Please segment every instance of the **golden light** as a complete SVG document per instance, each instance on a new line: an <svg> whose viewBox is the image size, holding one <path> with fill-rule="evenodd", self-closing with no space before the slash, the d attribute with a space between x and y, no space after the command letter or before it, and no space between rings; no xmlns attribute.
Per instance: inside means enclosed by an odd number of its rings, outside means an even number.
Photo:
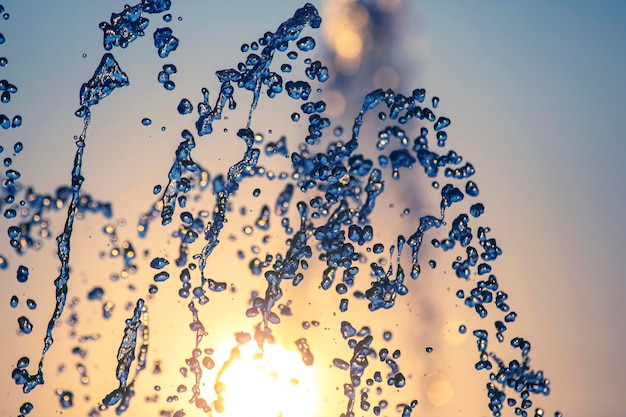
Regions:
<svg viewBox="0 0 626 417"><path fill-rule="evenodd" d="M207 384L204 388L204 396L212 399L213 417L246 417L250 416L261 417L312 417L316 415L317 387L317 380L314 367L305 365L297 349L291 350L277 344L265 344L263 352L260 351L254 341L234 347L229 357L218 371L213 384Z"/></svg>
<svg viewBox="0 0 626 417"><path fill-rule="evenodd" d="M349 59L353 59L360 56L362 49L363 43L360 35L355 31L348 29L343 30L337 34L335 45L337 53L343 58Z"/></svg>
<svg viewBox="0 0 626 417"><path fill-rule="evenodd" d="M454 398L455 392L453 387L449 380L445 377L439 376L432 380L428 385L426 391L427 396L430 403L438 407L443 406L447 404Z"/></svg>

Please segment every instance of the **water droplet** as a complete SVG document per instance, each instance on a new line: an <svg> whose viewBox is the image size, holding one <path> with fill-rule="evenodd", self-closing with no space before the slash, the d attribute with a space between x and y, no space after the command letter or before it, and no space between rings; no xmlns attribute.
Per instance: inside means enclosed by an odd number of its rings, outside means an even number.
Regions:
<svg viewBox="0 0 626 417"><path fill-rule="evenodd" d="M18 318L18 324L21 331L25 334L29 334L32 332L33 326L29 319L24 316L22 316Z"/></svg>
<svg viewBox="0 0 626 417"><path fill-rule="evenodd" d="M22 116L18 115L17 115L13 117L11 125L12 128L16 128L22 125Z"/></svg>
<svg viewBox="0 0 626 417"><path fill-rule="evenodd" d="M92 301L97 300L102 300L104 293L104 291L102 287L94 287L93 289L89 291L87 295L88 299Z"/></svg>
<svg viewBox="0 0 626 417"><path fill-rule="evenodd" d="M434 127L435 131L437 132L449 126L451 122L450 119L449 119L445 117L439 117L439 119L435 122Z"/></svg>
<svg viewBox="0 0 626 417"><path fill-rule="evenodd" d="M169 279L169 273L165 271L162 271L155 274L153 278L155 282L163 282Z"/></svg>
<svg viewBox="0 0 626 417"><path fill-rule="evenodd" d="M24 402L20 407L20 413L25 416L26 415L30 413L34 408L34 406L33 404L29 402Z"/></svg>
<svg viewBox="0 0 626 417"><path fill-rule="evenodd" d="M65 409L73 407L73 393L70 391L64 391L58 390L57 393L60 403L61 407Z"/></svg>
<svg viewBox="0 0 626 417"><path fill-rule="evenodd" d="M302 51L308 51L313 50L316 44L315 41L312 37L306 36L297 41L297 47Z"/></svg>
<svg viewBox="0 0 626 417"><path fill-rule="evenodd" d="M173 34L172 30L167 27L163 27L165 28L160 28L155 31L153 36L154 40L154 45L157 49L158 54L160 58L167 58L171 52L177 49L179 44L179 40Z"/></svg>
<svg viewBox="0 0 626 417"><path fill-rule="evenodd" d="M27 281L29 277L29 268L23 265L20 265L17 270L16 277L17 275L17 281L21 283L23 283Z"/></svg>
<svg viewBox="0 0 626 417"><path fill-rule="evenodd" d="M186 98L182 98L177 108L178 112L182 115L189 114L193 111L193 106L191 102Z"/></svg>
<svg viewBox="0 0 626 417"><path fill-rule="evenodd" d="M155 257L150 263L150 267L154 269L161 269L168 265L169 265L169 261L167 259L160 257Z"/></svg>

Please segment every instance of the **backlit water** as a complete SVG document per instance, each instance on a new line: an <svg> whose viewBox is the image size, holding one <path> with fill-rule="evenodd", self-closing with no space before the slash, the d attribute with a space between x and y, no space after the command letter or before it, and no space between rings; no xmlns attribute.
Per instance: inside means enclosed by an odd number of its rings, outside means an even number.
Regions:
<svg viewBox="0 0 626 417"><path fill-rule="evenodd" d="M99 198L97 188L87 189L91 176L106 176L106 172L87 174L91 129L104 102L133 86L133 76L118 51L149 47L164 62L157 73L149 75L165 94L176 93L177 81L185 76L176 67L177 38L169 1L147 0L115 12L99 26L103 37L101 58L88 79L76 81L77 100L75 115L83 124L76 133L68 183L47 194L21 181L22 173L15 168L29 139L19 139L23 117L12 113L12 98L23 89L7 80L1 81L4 166L1 203L9 243L1 261L3 275L24 287L10 295L9 321L15 323L13 368L4 380L20 387L24 394L11 413L37 415L53 408L70 415L120 414L147 407L160 415L219 415L223 407L221 377L232 365L234 349L254 343L259 351L276 343L298 351L305 366L333 369L322 376L319 414L366 415L408 415L430 405L419 389L428 358L438 354L440 337L412 338L427 319L418 305L429 296L420 285L423 280L447 280L448 295L433 304L458 303L468 318L453 329L461 337L473 337L470 366L478 373L471 383L484 386L484 412L541 416L541 396L550 394L549 380L531 361L531 342L515 333L516 312L494 263L503 254L496 233L480 220L487 207L474 177L477 168L453 150L452 115L445 115L445 102L424 89L363 91L359 110L344 126L326 116L325 84L332 75L316 53L316 31L323 23L316 8L308 4L256 39L242 40L240 62L226 62L208 88L199 86L195 97L181 97L168 111L181 121L182 129L158 125L156 118L132 107L122 111L135 115L135 123L170 142L169 164L155 164L160 176L153 178L147 198L128 195L118 183L120 202ZM108 160L108 170L128 170L128 182L148 163L135 154L131 168ZM145 209L134 217L117 212L118 205L136 197ZM54 268L42 268L36 257L53 252ZM56 403L39 400L42 389L55 394ZM424 194L430 203L414 203L417 188ZM30 319L46 305L46 320ZM54 350L59 362L48 360ZM215 159L215 166L198 161Z"/></svg>

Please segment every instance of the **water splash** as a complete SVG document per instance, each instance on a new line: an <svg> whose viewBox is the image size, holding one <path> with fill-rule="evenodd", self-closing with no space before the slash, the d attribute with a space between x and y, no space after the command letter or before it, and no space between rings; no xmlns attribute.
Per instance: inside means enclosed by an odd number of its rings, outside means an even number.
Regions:
<svg viewBox="0 0 626 417"><path fill-rule="evenodd" d="M80 90L80 101L81 107L77 110L76 115L83 118L83 128L82 133L74 138L77 149L71 174L71 194L67 217L63 231L57 238L58 258L60 262L60 273L55 281L56 293L56 305L52 316L48 324L44 341L44 345L36 374L29 374L27 370L15 368L12 374L13 378L17 384L23 385L23 391L27 393L37 386L44 383L43 372L43 367L46 354L54 342L53 333L56 322L60 319L65 307L70 276L70 241L81 196L80 192L84 179L82 175L83 157L88 126L91 118L90 107L96 104L111 93L114 89L128 85L128 78L121 70L119 65L111 54L106 53L89 81L83 84Z"/></svg>
<svg viewBox="0 0 626 417"><path fill-rule="evenodd" d="M264 90L269 99L284 95L298 102L308 133L301 144L288 154L286 137L265 145L265 156L288 156L291 173L277 177L287 182L273 204L263 204L254 224L260 233L282 227L286 238L284 251L255 261L252 273L264 275L266 292L254 295L245 314L250 320L260 315L253 337L259 348L275 342L273 331L290 310L280 303L286 280L295 287L312 280L308 265L315 253L322 266L320 290L341 295L337 314L348 313L353 302L366 301L370 311L395 308L399 298L408 295L404 269L416 281L421 273L420 255L426 236L448 225L447 213L479 194L476 182L467 179L476 173L473 166L452 150L439 154L430 145L447 146L449 118L436 115L440 99L432 97L432 109L425 106L426 91L418 88L407 95L388 89L367 94L350 130L334 129L336 141L323 141L324 131L333 124L325 115L326 103L316 100L315 83L324 83L330 75L320 61L304 60L307 80L286 80L273 69L274 58L281 53L294 62L300 57L296 51L287 51L292 41L302 55L314 49L316 42L311 36L300 37L306 27L318 28L322 21L316 9L308 3L273 32L240 49L248 55L241 65L216 72L220 87L214 106L209 105L209 90L203 89L195 128L198 136L214 135L214 123L226 118L225 112L235 110L238 90L252 91L246 124L236 132L246 147L240 160L210 182L208 172L193 160L197 142L190 130L183 129L165 187L153 188L160 197L141 218L137 228L140 239L146 236L150 224L160 216L163 227L173 223L178 209L186 209L190 193L210 188L216 200L212 210L180 211L181 226L172 236L179 238L180 298L193 297L187 307L193 318L189 328L196 334L195 346L181 373L195 375L189 402L208 413L212 408L202 395L203 368L212 369L215 362L199 348L209 332L200 320L200 308L210 301L205 290L227 293L228 284L208 277L207 263L220 243L221 235L243 182L264 176L273 179L263 166L252 119ZM86 194L81 192L83 156L92 107L120 87L129 85L128 78L112 54L105 53L93 77L80 88L80 106L75 115L83 119L83 132L75 138L77 148L70 184L60 202L67 201L68 212L63 231L57 238L60 273L55 282L56 304L45 333L44 346L36 374L28 373L29 358L21 358L12 372L13 379L27 393L43 382L44 359L53 342L53 330L66 305L70 273L70 244L76 216L88 208L110 215L110 206L85 203ZM502 342L516 316L507 303L508 294L501 290L490 264L503 253L488 227L479 226L473 234L474 220L486 210L481 203L473 203L468 213L460 213L451 223L445 239L432 239L433 247L448 251L457 244L466 249L466 258L458 258L449 265L462 284L475 274L489 276L466 292L459 290L460 298L483 319L490 313L505 316L494 321L496 340ZM339 330L353 355L332 360L333 366L350 374L343 388L347 402L344 416L352 416L357 403L363 411L370 411L369 392L358 387L386 384L400 390L410 383L401 367L401 350L375 349L377 343L393 343L390 333L377 340L366 327L358 331L345 320ZM440 195L438 212L415 218L405 227L408 237L397 235L388 247L389 257L370 262L369 287L362 292L354 287L364 276L358 265L370 253L381 255L385 246L377 241L381 227L374 216L386 191L386 177L399 181L418 172L417 163L428 178L443 175L451 182L437 188ZM518 336L510 338L510 347L522 357L507 364L489 349L489 331L476 328L478 354L475 369L491 371L487 391L489 408L496 417L506 404L522 416L532 407L531 394L550 394L549 379L530 367L530 342ZM116 377L120 385L104 397L94 416L115 404L118 415L128 409L137 375L145 368L148 348L147 302L140 298L125 328L117 356ZM170 1L145 1L135 6L128 6L99 26L104 31L103 49L124 48L143 35L149 23L142 13L162 13L170 9ZM364 124L376 108L378 120L397 124L378 131L377 159L358 153L368 137ZM179 44L169 28L156 29L153 41L163 59ZM165 257L153 257L149 266L157 271L147 291L153 296L170 275L163 269L171 264ZM302 336L294 341L305 365L314 366L312 342ZM33 243L22 243L30 230L8 228L13 248L29 248ZM176 87L169 77L177 72L176 66L167 63L157 78L168 91ZM122 251L125 271L134 269L135 251L131 242L123 242ZM183 97L176 110L181 116L192 112L191 101ZM73 395L69 390L59 393L62 408L72 407ZM103 301L104 289L95 286L87 295L88 300ZM398 407L399 415L407 417L418 404L416 400ZM23 333L29 334L34 327L24 315L17 320ZM204 246L189 262L190 247L204 237ZM377 357L386 368L386 378L369 363ZM7 171L9 189L21 177L16 170ZM214 407L219 413L221 397L218 372ZM18 282L28 281L28 269L22 265L17 272ZM29 204L50 207L51 203L37 195ZM297 229L291 228L289 215L295 208L299 222ZM370 409L376 416L387 407L386 399ZM103 317L111 317L114 304L103 303ZM112 244L118 241L114 228L104 228ZM238 332L237 345L249 342L251 335ZM292 65L280 64L282 74L294 74ZM407 244L411 253L409 265L401 256ZM193 287L191 275L199 275L199 285ZM83 336L81 340L98 340L97 334ZM411 130L419 130L410 149ZM300 113L292 113L291 121L300 122ZM80 378L87 378L86 368L81 364ZM254 197L261 196L261 188L254 189ZM136 359L135 379L130 370ZM182 416L185 411L179 410L169 415ZM15 195L20 190L10 189L6 194ZM21 117L10 125L20 127ZM402 214L410 219L410 210ZM413 122L419 127L406 128ZM466 333L464 324L458 332ZM137 347L138 335L143 342Z"/></svg>

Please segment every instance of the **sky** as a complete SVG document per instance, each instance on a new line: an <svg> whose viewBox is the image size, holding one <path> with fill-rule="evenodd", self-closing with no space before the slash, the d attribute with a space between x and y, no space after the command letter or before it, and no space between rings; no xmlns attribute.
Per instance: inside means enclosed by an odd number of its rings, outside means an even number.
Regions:
<svg viewBox="0 0 626 417"><path fill-rule="evenodd" d="M429 56L421 74L423 82L447 100L464 153L476 163L484 192L496 194L489 203L499 214L496 227L505 237L515 295L529 301L527 314L533 317L533 332L540 331L537 350L545 352L558 368L554 373L554 397L560 397L565 415L620 415L615 405L619 390L617 382L624 370L620 356L622 332L616 318L624 316L623 298L625 291L620 255L625 245L624 223L620 219L625 198L622 130L619 121L623 110L626 85L620 77L626 58L622 45L626 32L621 22L626 10L621 2L590 3L586 2L481 2L477 3L441 2L415 6L429 45Z"/></svg>
<svg viewBox="0 0 626 417"><path fill-rule="evenodd" d="M620 417L621 380L626 370L622 355L626 292L621 256L626 244L626 223L620 220L626 200L623 132L621 126L626 84L623 80L626 6L623 2L487 2L443 1L439 2L403 1L400 15L392 43L393 61L388 65L399 72L402 86L421 87L442 99L438 110L453 121L448 131L450 146L476 167L481 199L487 207L485 217L504 252L498 264L499 276L520 316L515 329L533 342L533 364L545 370L552 382L552 395L540 401L548 413L559 410L567 416ZM132 88L121 89L96 108L85 162L86 190L104 200L114 201L129 224L151 203L153 186L164 178L182 124L172 110L183 95L199 99L199 88L217 89L214 70L237 63L240 45L274 28L297 8L276 0L262 2L236 1L209 3L173 2L171 26L182 42L169 60L160 59L148 39L140 39L126 50L113 50L131 79ZM81 120L75 117L79 84L90 77L102 54L102 33L96 25L123 7L123 2L89 3L74 0L63 4L4 1L9 20L0 21L0 30L7 38L0 51L10 62L0 75L20 88L2 112L23 114L25 123L18 129L0 132L1 145L7 150L17 138L26 144L23 153L14 157L14 167L22 172L22 181L48 193L68 179L74 151L72 137L81 131ZM211 168L224 170L241 149L218 142L199 142L198 147L209 155L224 155ZM169 61L177 65L176 88L171 94L156 82L156 73ZM8 306L10 296L19 290L9 269L0 273L12 282L2 297L2 315L16 316ZM35 284L28 290L39 295L38 315L47 316L46 288ZM36 272L55 267L54 262L39 253L31 262ZM97 222L85 222L78 232L87 239L99 232ZM7 386L15 352L5 345L8 360L1 368ZM93 268L81 268L80 284L88 288L94 279ZM454 412L465 399L441 409L429 408L433 415ZM470 315L432 303L439 314ZM152 30L166 23L153 17L145 38L151 38ZM324 56L333 57L319 37L318 51ZM420 196L430 187L420 182L412 192ZM4 324L3 331L18 332L14 321ZM78 244L76 253L89 255L88 245ZM138 121L149 116L154 124L145 128ZM364 68L355 79L369 81ZM62 215L52 216L52 224L61 225ZM480 387L485 382L477 377L470 384ZM15 415L15 402L3 412ZM50 241L44 252L48 258L53 249ZM484 412L484 398L479 398L477 407Z"/></svg>

